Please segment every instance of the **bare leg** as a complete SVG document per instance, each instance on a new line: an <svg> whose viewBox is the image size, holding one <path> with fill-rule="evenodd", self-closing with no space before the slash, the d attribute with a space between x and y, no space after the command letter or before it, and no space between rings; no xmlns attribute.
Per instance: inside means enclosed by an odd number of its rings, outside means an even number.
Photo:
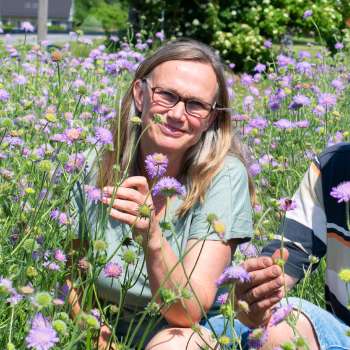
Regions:
<svg viewBox="0 0 350 350"><path fill-rule="evenodd" d="M280 325L269 327L268 330L268 342L260 349L265 350L270 350L288 341L293 340L295 337L292 328L285 322L278 324ZM312 325L309 320L304 314L300 313L296 326L297 330L297 334L305 340L309 347L309 350L318 350L320 349L316 335ZM297 312L295 310L294 314L297 316Z"/></svg>
<svg viewBox="0 0 350 350"><path fill-rule="evenodd" d="M212 339L209 331L203 327L201 327L201 333L200 335L192 330L191 328L168 328L161 331L155 335L147 345L145 350L197 350L202 349L209 345L208 349L214 348L216 342Z"/></svg>

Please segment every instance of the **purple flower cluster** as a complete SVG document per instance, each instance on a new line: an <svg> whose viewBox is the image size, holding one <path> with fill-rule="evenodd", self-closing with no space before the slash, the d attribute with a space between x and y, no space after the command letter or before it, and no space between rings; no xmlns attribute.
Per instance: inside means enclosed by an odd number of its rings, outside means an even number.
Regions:
<svg viewBox="0 0 350 350"><path fill-rule="evenodd" d="M168 160L166 156L164 154L160 153L155 153L153 154L147 155L145 161L145 168L149 179L152 179L162 177L166 172L168 165Z"/></svg>
<svg viewBox="0 0 350 350"><path fill-rule="evenodd" d="M170 197L174 195L185 196L186 194L186 190L185 188L179 181L172 177L163 177L155 184L152 190L152 194L154 197L160 195L164 196L165 197Z"/></svg>
<svg viewBox="0 0 350 350"><path fill-rule="evenodd" d="M26 338L26 342L28 347L36 350L48 350L55 346L55 344L59 342L59 339L56 332L53 328L51 324L41 313L37 313L34 317L32 321L31 328Z"/></svg>
<svg viewBox="0 0 350 350"><path fill-rule="evenodd" d="M285 320L288 315L292 312L293 308L293 306L291 305L285 305L287 306L282 306L276 310L274 312L272 315L270 320L269 323L270 326L275 326L282 322L284 320Z"/></svg>
<svg viewBox="0 0 350 350"><path fill-rule="evenodd" d="M106 277L109 278L118 278L121 276L122 272L122 268L120 264L112 262L110 262L106 264L103 270Z"/></svg>
<svg viewBox="0 0 350 350"><path fill-rule="evenodd" d="M294 210L297 206L295 201L291 199L283 197L285 198L279 198L279 209L283 210L284 211L289 211Z"/></svg>
<svg viewBox="0 0 350 350"><path fill-rule="evenodd" d="M350 181L346 181L348 182L343 182L341 183L335 187L333 187L330 193L331 196L336 199L338 203L345 202L349 202L350 200Z"/></svg>
<svg viewBox="0 0 350 350"><path fill-rule="evenodd" d="M51 211L50 215L51 219L55 220L56 221L60 224L63 225L67 225L69 222L68 217L66 213L61 211L57 209L55 209Z"/></svg>
<svg viewBox="0 0 350 350"><path fill-rule="evenodd" d="M64 167L64 168L68 173L72 173L76 171L80 171L84 165L85 163L85 156L81 153L76 153L71 155L70 155L67 162Z"/></svg>
<svg viewBox="0 0 350 350"><path fill-rule="evenodd" d="M224 285L225 284L236 283L237 281L242 282L248 282L250 279L250 275L242 266L238 265L237 266L233 266L227 267L216 282L217 287Z"/></svg>
<svg viewBox="0 0 350 350"><path fill-rule="evenodd" d="M102 193L101 189L98 188L90 185L85 185L84 188L84 190L87 195L88 200L96 204L96 203L102 199Z"/></svg>

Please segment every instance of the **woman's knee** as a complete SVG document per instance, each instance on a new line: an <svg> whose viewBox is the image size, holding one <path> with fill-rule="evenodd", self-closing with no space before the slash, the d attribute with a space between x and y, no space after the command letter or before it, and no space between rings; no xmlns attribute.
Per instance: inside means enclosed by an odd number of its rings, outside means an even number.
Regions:
<svg viewBox="0 0 350 350"><path fill-rule="evenodd" d="M147 345L145 350L177 350L181 349L192 350L198 350L202 348L207 345L214 346L215 342L212 338L209 331L201 326L200 331L196 332L190 328L167 328L157 333L150 341Z"/></svg>

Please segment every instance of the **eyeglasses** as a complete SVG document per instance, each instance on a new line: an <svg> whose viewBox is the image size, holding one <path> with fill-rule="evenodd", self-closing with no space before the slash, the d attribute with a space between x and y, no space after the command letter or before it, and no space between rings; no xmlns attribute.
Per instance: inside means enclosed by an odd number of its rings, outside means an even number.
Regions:
<svg viewBox="0 0 350 350"><path fill-rule="evenodd" d="M215 108L216 110L216 101L214 105L194 99L190 98L185 98L180 96L174 92L158 87L150 87L152 94L152 101L160 106L165 107L170 109L174 107L180 101L184 102L185 108L188 115L198 118L202 119L206 119ZM148 84L147 78L141 80L147 84Z"/></svg>

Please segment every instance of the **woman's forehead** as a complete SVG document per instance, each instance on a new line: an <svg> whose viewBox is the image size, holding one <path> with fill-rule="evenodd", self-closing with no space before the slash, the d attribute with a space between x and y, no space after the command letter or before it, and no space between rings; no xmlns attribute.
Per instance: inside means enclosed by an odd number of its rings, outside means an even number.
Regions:
<svg viewBox="0 0 350 350"><path fill-rule="evenodd" d="M155 68L150 75L153 84L159 86L166 88L170 88L179 92L185 95L202 97L206 97L210 98L216 94L217 88L217 79L213 68L210 64L196 61L189 61L173 60L171 61L167 61L162 63Z"/></svg>

